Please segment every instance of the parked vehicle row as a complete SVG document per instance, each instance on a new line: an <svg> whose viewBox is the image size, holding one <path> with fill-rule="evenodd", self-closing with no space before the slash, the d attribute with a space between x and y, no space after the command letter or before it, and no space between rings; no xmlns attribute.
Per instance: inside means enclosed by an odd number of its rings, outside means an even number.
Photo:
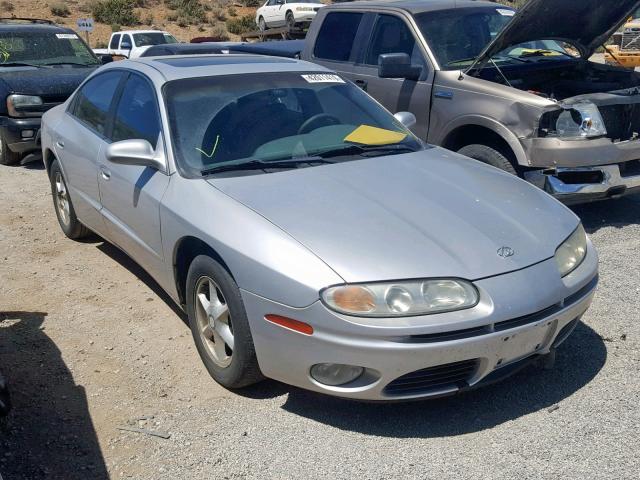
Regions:
<svg viewBox="0 0 640 480"><path fill-rule="evenodd" d="M504 377L534 360L552 357L557 347L568 337L591 302L597 283L597 255L576 215L546 193L511 174L427 144L410 132L416 116L404 111L393 116L351 82L321 66L299 60L243 55L142 58L109 64L90 77L67 102L45 113L42 130L43 153L59 223L66 236L76 239L94 231L132 256L187 313L197 350L212 377L227 388L240 388L267 377L327 394L371 401L426 398L456 393Z"/></svg>

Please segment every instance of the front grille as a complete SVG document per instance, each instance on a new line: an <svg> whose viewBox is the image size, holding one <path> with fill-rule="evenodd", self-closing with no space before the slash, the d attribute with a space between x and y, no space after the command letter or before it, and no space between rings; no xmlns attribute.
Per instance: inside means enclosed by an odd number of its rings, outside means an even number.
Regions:
<svg viewBox="0 0 640 480"><path fill-rule="evenodd" d="M640 36L637 29L633 29L633 33L625 33L622 35L621 50L640 50Z"/></svg>
<svg viewBox="0 0 640 480"><path fill-rule="evenodd" d="M418 394L450 388L462 388L468 386L468 382L475 372L478 364L478 359L472 359L463 361L440 365L412 372L398 378L389 383L384 389L384 393L388 395L405 395Z"/></svg>
<svg viewBox="0 0 640 480"><path fill-rule="evenodd" d="M599 107L599 109L607 130L607 137L615 141L624 141L636 138L640 135L640 104L617 104L615 105L604 105Z"/></svg>

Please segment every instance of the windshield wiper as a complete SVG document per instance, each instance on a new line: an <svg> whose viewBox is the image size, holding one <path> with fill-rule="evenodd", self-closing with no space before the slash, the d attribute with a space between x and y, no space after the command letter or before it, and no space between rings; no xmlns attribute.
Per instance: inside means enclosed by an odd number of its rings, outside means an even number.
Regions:
<svg viewBox="0 0 640 480"><path fill-rule="evenodd" d="M552 53L557 53L571 58L575 58L573 56L565 52L559 51L560 50L548 49L537 49L537 50L529 52L525 52L518 57L522 57L520 58L532 57L545 56L545 54Z"/></svg>
<svg viewBox="0 0 640 480"><path fill-rule="evenodd" d="M33 64L24 62L7 62L3 63L0 63L0 67L13 66L26 66L38 68L42 68L42 65Z"/></svg>
<svg viewBox="0 0 640 480"><path fill-rule="evenodd" d="M93 63L89 64L78 62L74 62L62 61L60 62L53 62L44 64L44 66L66 65L71 65L87 67L88 66L96 66L100 64L98 63Z"/></svg>
<svg viewBox="0 0 640 480"><path fill-rule="evenodd" d="M337 156L353 154L365 156L371 156L370 153L379 154L383 154L393 152L415 152L415 149L406 145L397 144L385 145L360 145L354 144L352 145L347 145L324 151L314 152L315 155L322 158L329 158Z"/></svg>
<svg viewBox="0 0 640 480"><path fill-rule="evenodd" d="M202 176L231 171L254 170L261 170L271 168L278 168L287 169L298 168L304 164L319 164L334 163L319 157L301 157L299 158L291 158L287 159L266 161L260 160L251 160L243 163L223 164L204 169L200 172Z"/></svg>

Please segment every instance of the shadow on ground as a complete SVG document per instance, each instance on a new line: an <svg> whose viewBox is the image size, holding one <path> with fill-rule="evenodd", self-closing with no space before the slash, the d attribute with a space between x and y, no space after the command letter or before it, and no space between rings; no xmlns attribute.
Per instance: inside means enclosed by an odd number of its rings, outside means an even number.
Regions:
<svg viewBox="0 0 640 480"><path fill-rule="evenodd" d="M46 312L0 312L0 367L8 381L14 409L0 424L0 472L5 480L20 479L38 480L47 479L83 480L88 479L103 480L109 477L88 409L86 394L83 387L76 384L56 345L46 334L42 327Z"/></svg>
<svg viewBox="0 0 640 480"><path fill-rule="evenodd" d="M364 403L345 400L309 392L269 380L239 392L243 396L258 399L271 398L289 393L282 408L292 413L344 430L385 437L404 438L418 438L454 436L488 429L528 414L552 407L560 403L558 412L548 411L548 415L562 415L562 406L560 402L585 386L597 375L605 363L607 355L605 346L600 336L585 324L580 323L573 334L559 349L555 366L552 370L543 370L539 367L531 366L503 382L457 396L440 399L405 403Z"/></svg>
<svg viewBox="0 0 640 480"><path fill-rule="evenodd" d="M611 227L622 228L628 225L640 224L640 195L634 195L615 200L608 200L581 205L573 206L572 209L581 219L588 233L594 233L604 227Z"/></svg>

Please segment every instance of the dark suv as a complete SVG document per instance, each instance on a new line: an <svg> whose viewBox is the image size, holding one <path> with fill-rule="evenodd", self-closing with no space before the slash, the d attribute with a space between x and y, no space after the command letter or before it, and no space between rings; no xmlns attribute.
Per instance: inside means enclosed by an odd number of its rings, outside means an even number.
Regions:
<svg viewBox="0 0 640 480"><path fill-rule="evenodd" d="M73 30L58 26L47 20L12 18L8 19L0 18L0 164L8 165L18 162L24 154L39 151L38 139L41 116L47 110L63 102L91 72L110 58L98 59L87 45Z"/></svg>

